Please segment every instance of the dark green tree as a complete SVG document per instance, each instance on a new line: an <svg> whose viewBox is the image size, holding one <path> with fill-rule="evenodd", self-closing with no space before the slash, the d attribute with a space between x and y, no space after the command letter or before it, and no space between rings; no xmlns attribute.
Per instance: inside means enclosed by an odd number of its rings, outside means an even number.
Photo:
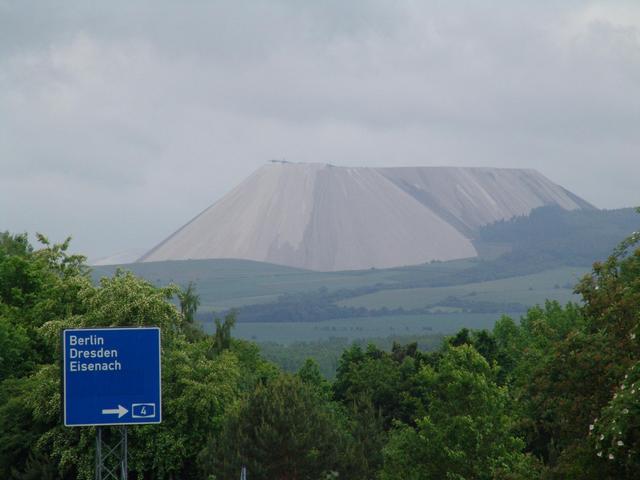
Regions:
<svg viewBox="0 0 640 480"><path fill-rule="evenodd" d="M343 477L355 480L370 480L376 478L382 466L383 460L382 450L389 439L384 427L384 419L379 409L375 408L370 398L364 396L359 399L355 399L346 406L346 415L345 422L350 434L350 438L344 453L346 461Z"/></svg>
<svg viewBox="0 0 640 480"><path fill-rule="evenodd" d="M365 352L357 345L353 345L350 349L346 350L341 357L334 386L334 398L345 404L367 397L382 414L385 422L385 427L389 428L394 420L401 420L410 424L417 415L424 412L423 393L423 386L417 374L422 366L434 360L435 356L424 355L411 345L404 347L395 344L390 354L370 344Z"/></svg>
<svg viewBox="0 0 640 480"><path fill-rule="evenodd" d="M338 415L325 400L320 397L313 385L305 384L298 376L282 375L274 380L258 386L255 390L226 421L220 438L213 438L199 457L203 474L223 479L237 478L243 465L247 467L249 478L257 480L309 480L322 479L334 472L340 472L344 448L348 441L347 434L341 426Z"/></svg>
<svg viewBox="0 0 640 480"><path fill-rule="evenodd" d="M235 311L232 311L226 315L222 321L218 318L215 319L216 330L215 330L213 342L214 342L214 351L219 353L231 347L232 336L231 332L235 325L236 321L236 315Z"/></svg>
<svg viewBox="0 0 640 480"><path fill-rule="evenodd" d="M186 322L190 324L194 323L197 311L200 304L200 298L196 291L196 287L194 282L189 282L187 288L178 292L178 297L180 305L180 310Z"/></svg>
<svg viewBox="0 0 640 480"><path fill-rule="evenodd" d="M320 397L329 400L332 392L330 382L324 377L320 371L318 364L315 360L308 358L297 373L302 382L314 388Z"/></svg>
<svg viewBox="0 0 640 480"><path fill-rule="evenodd" d="M523 464L535 465L533 461L521 453L525 443L512 433L513 419L510 414L510 403L506 387L499 387L496 382L496 372L474 348L468 345L448 348L437 367L425 366L421 373L427 388L428 413L416 420L416 428L400 423L392 433L390 441L384 450L383 480L430 479L465 479L490 480L499 474L504 475L524 470ZM531 478L539 478L532 474Z"/></svg>

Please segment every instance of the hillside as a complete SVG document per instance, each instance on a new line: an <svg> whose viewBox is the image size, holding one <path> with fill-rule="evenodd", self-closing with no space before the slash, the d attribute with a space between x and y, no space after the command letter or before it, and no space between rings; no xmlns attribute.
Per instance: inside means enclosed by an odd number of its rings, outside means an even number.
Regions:
<svg viewBox="0 0 640 480"><path fill-rule="evenodd" d="M552 205L566 210L591 209L589 204L532 170L481 168L419 167L395 168L350 168L319 164L295 164L278 162L264 166L213 205L208 208L142 257L141 262L172 260L233 258L273 263L320 271L354 270L414 265L436 260L444 261L478 256L472 241L472 231L483 225L528 214L537 207Z"/></svg>
<svg viewBox="0 0 640 480"><path fill-rule="evenodd" d="M589 210L566 211L560 207L535 209L531 215L493 224L476 230L475 243L479 251L487 253L478 258L429 263L410 267L334 272L317 272L265 263L234 259L169 261L137 263L123 266L157 285L172 283L184 286L195 281L201 301L199 319L208 330L213 328L213 312L223 313L233 308L238 309L237 334L245 338L286 342L336 337L360 338L399 334L416 334L450 332L462 326L490 327L497 316L504 313L519 315L532 305L541 304L547 299L565 302L575 299L573 287L595 259L604 259L620 240L637 229L640 219L633 209L605 211ZM94 278L112 274L117 267L94 267Z"/></svg>

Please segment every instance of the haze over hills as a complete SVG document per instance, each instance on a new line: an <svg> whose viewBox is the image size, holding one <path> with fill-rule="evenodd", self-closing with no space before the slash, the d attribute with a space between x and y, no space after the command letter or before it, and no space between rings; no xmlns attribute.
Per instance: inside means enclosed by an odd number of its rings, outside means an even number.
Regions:
<svg viewBox="0 0 640 480"><path fill-rule="evenodd" d="M133 248L122 251L116 253L108 256L95 259L90 259L90 264L94 266L110 265L121 264L126 264L135 262L144 252L145 254L145 249L137 248Z"/></svg>
<svg viewBox="0 0 640 480"><path fill-rule="evenodd" d="M140 258L142 262L172 260L230 258L255 260L321 271L355 270L420 264L434 260L450 260L478 256L470 237L474 229L494 222L528 214L539 206L557 206L566 210L593 209L591 205L534 170L512 169L435 167L361 168L338 167L326 164L301 164L274 162L262 167L221 199Z"/></svg>

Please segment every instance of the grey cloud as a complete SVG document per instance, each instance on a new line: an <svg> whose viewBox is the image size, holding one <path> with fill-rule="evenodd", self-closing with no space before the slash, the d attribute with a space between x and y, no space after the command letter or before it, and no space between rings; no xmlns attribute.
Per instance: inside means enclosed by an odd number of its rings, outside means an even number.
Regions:
<svg viewBox="0 0 640 480"><path fill-rule="evenodd" d="M77 248L97 256L132 247L148 247L211 203L269 158L353 165L472 165L532 167L602 208L640 204L640 192L634 180L640 175L640 7L634 2L453 2L307 2L266 0L250 2L124 2L0 2L0 228L75 234Z"/></svg>

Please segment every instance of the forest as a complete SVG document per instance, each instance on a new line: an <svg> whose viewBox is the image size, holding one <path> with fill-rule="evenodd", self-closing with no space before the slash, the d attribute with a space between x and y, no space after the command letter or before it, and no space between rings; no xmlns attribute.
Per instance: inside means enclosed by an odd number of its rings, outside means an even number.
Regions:
<svg viewBox="0 0 640 480"><path fill-rule="evenodd" d="M95 431L92 427L68 428L61 423L60 336L65 328L123 326L159 326L162 331L163 423L129 428L129 471L131 479L177 479L237 480L244 466L249 480L414 480L637 479L640 462L640 233L632 234L596 263L574 288L582 300L579 304L551 302L528 309L520 318L498 317L492 330L461 330L427 352L414 343L393 343L390 348L356 343L345 345L332 380L326 378L312 359L295 372L285 372L262 356L256 344L233 337L234 313L217 320L214 334L205 334L196 321L197 294L174 285L159 287L128 272L118 271L94 284L84 257L69 253L69 240L57 245L40 234L34 246L24 234L0 233L0 478L17 479L93 479Z"/></svg>

